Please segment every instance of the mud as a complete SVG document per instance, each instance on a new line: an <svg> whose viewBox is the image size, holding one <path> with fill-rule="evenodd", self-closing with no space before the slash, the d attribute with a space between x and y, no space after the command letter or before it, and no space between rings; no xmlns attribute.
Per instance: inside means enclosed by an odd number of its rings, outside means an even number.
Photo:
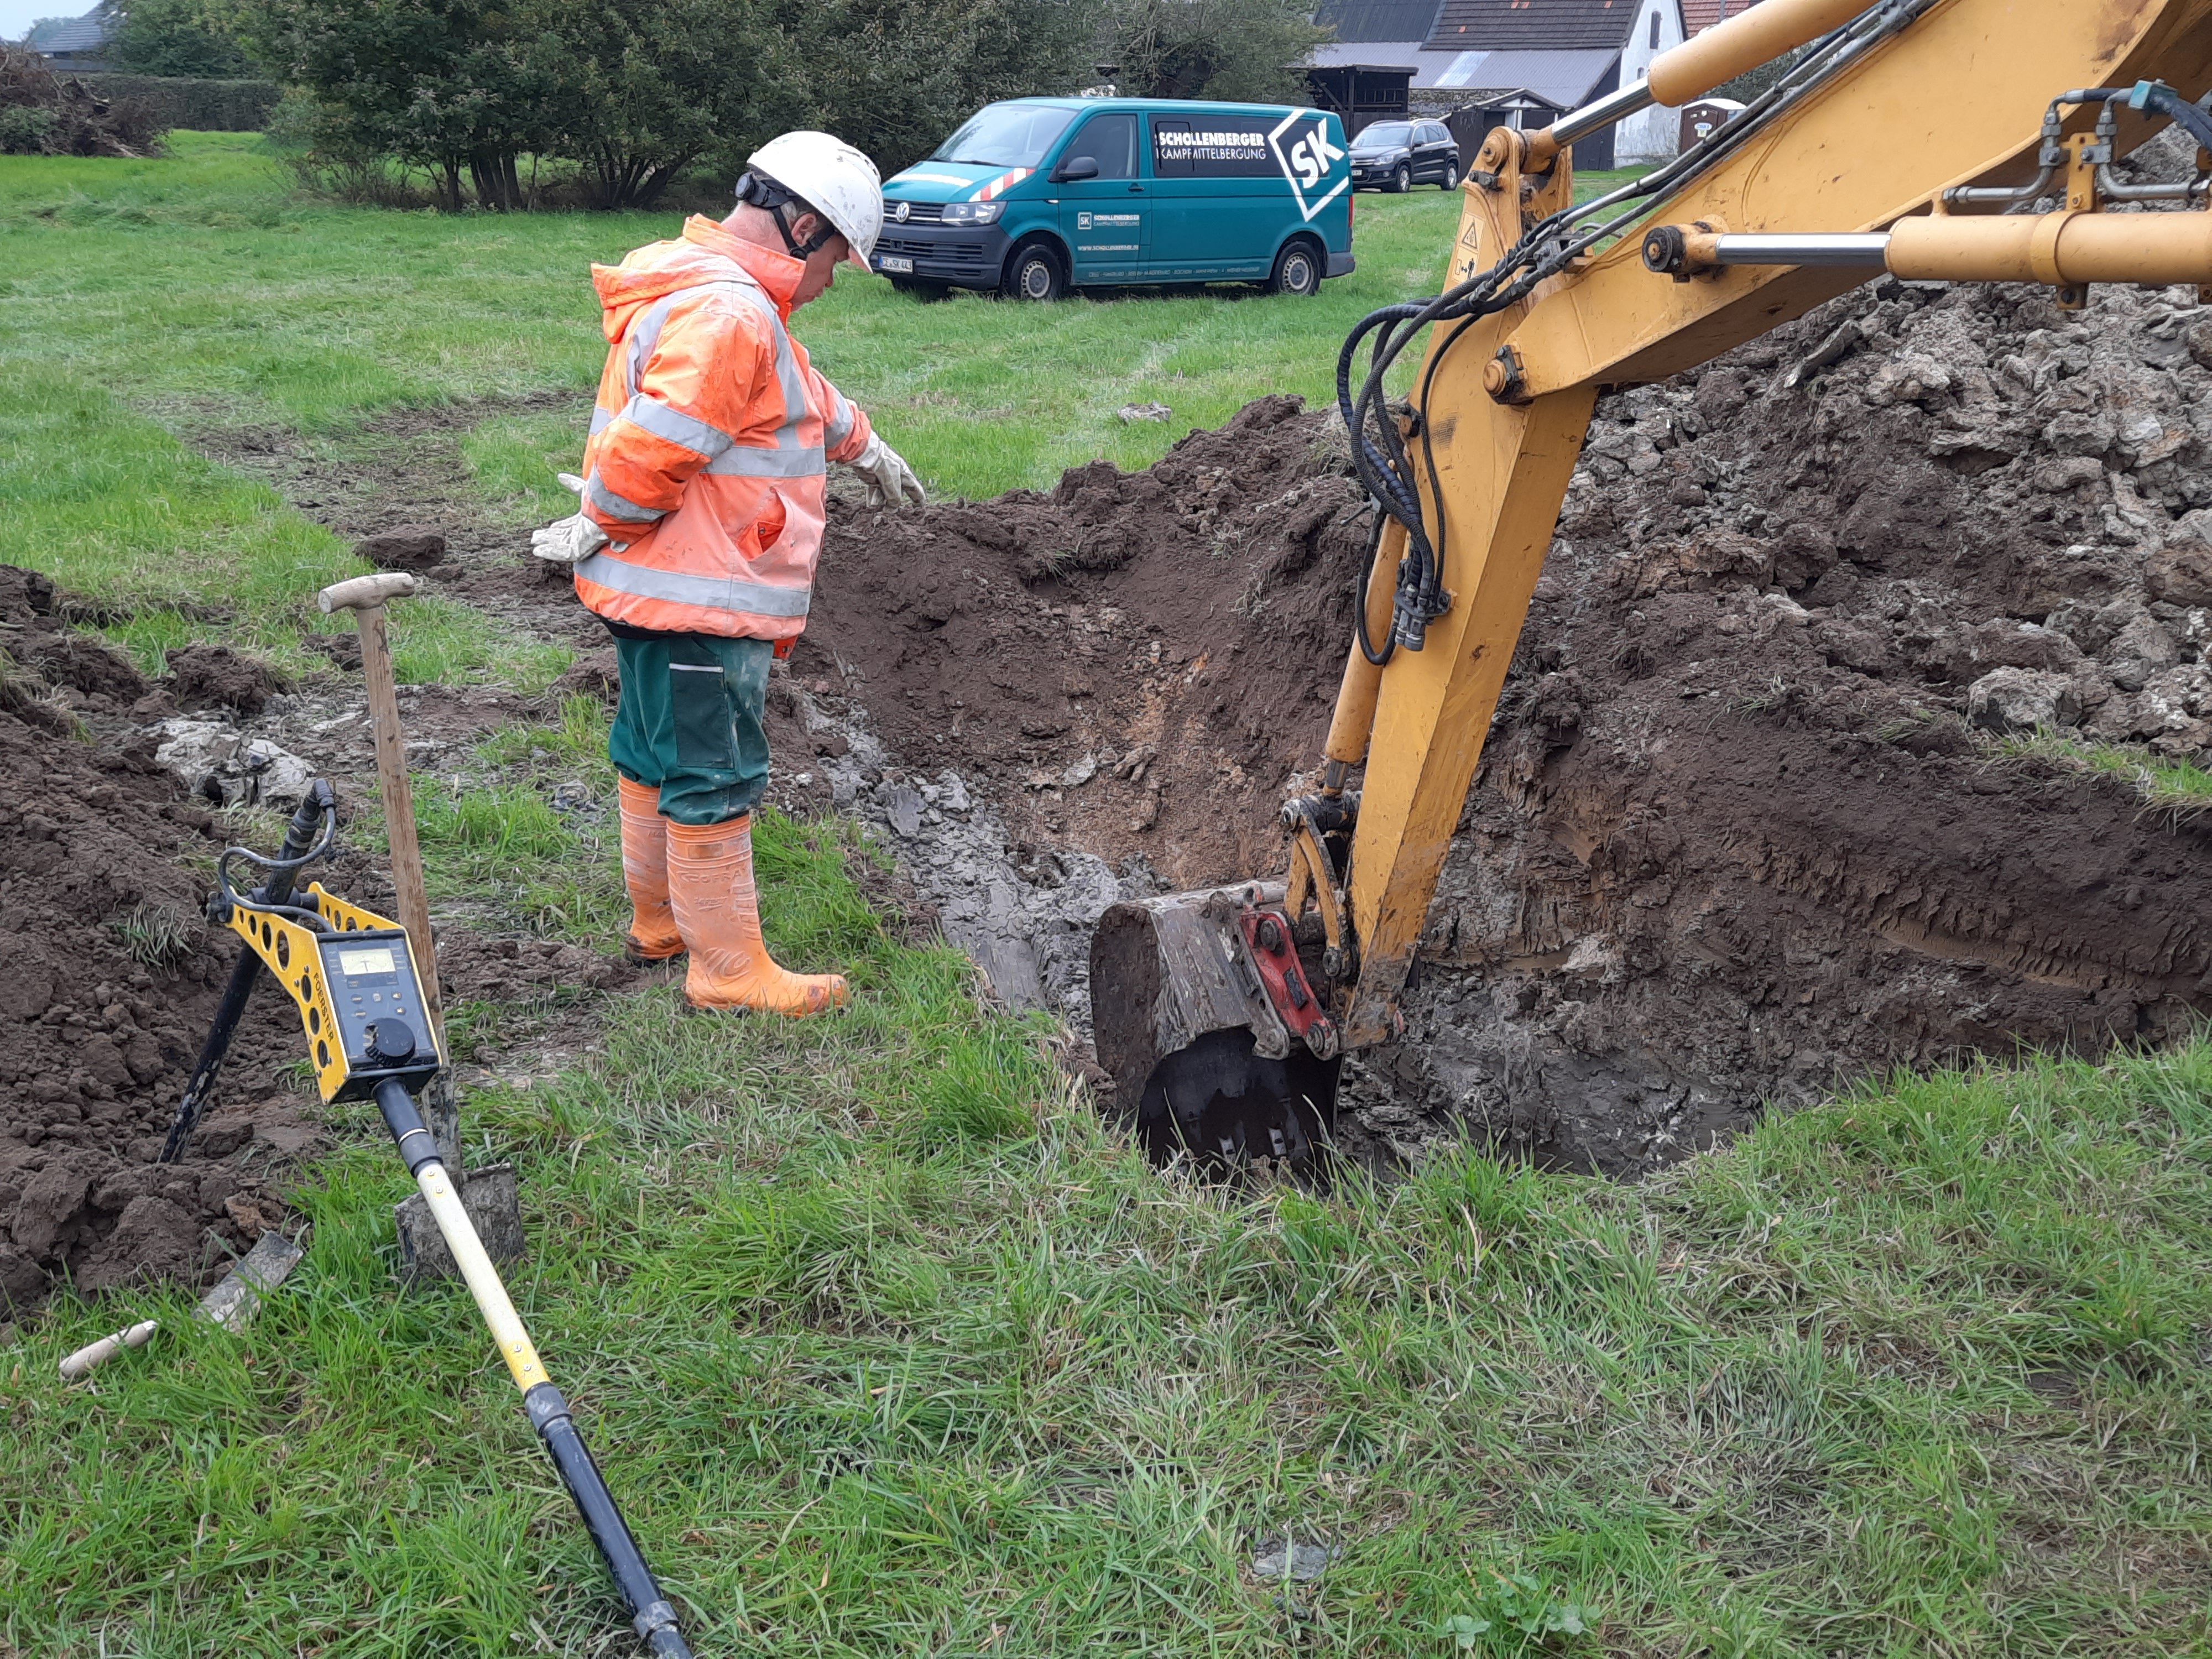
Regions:
<svg viewBox="0 0 2212 1659"><path fill-rule="evenodd" d="M2212 744L2212 517L2210 310L2189 290L2100 292L2086 318L2060 313L2039 292L1885 286L1859 291L1691 376L1602 399L1425 933L1404 1039L1348 1068L1347 1115L1380 1146L1406 1155L1470 1128L1558 1164L1632 1173L1709 1145L1758 1114L1889 1066L2175 1038L2212 1005L2205 828L2148 808L2137 787L2018 741L2034 731L2199 759ZM815 622L793 665L808 722L848 746L827 761L837 793L891 830L926 896L1011 997L1078 1013L1088 922L1115 893L1221 880L1279 867L1273 807L1318 754L1368 525L1328 417L1270 398L1218 434L1194 434L1148 474L1078 468L1054 491L852 520L832 531Z"/></svg>

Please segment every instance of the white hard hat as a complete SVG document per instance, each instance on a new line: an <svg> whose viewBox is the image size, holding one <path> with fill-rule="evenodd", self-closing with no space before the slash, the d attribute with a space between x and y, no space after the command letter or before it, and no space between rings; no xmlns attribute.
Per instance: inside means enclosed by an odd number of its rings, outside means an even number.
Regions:
<svg viewBox="0 0 2212 1659"><path fill-rule="evenodd" d="M819 210L849 243L852 264L870 270L872 252L881 230L884 215L880 174L868 156L833 136L818 131L799 131L785 133L768 142L748 158L748 166Z"/></svg>

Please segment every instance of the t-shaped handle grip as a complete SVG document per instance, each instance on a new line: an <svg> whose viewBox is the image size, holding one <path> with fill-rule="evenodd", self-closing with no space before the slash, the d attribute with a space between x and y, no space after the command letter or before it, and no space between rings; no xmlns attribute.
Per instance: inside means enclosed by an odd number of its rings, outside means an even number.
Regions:
<svg viewBox="0 0 2212 1659"><path fill-rule="evenodd" d="M413 596L421 586L416 574L407 572L387 572L349 579L321 590L318 596L318 606L326 615L343 610L366 611L382 607L389 599Z"/></svg>

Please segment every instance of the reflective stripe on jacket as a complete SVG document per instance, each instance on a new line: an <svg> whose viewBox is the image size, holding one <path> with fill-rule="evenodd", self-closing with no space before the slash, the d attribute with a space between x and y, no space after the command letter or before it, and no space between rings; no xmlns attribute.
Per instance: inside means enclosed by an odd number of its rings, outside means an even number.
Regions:
<svg viewBox="0 0 2212 1659"><path fill-rule="evenodd" d="M678 239L635 250L617 267L593 267L610 346L585 455L584 510L608 532L611 545L576 564L576 590L587 608L609 619L650 629L782 640L803 630L823 528L827 460L856 458L871 436L867 417L816 372L785 325L803 267L796 259L733 237L712 220L693 216Z"/></svg>

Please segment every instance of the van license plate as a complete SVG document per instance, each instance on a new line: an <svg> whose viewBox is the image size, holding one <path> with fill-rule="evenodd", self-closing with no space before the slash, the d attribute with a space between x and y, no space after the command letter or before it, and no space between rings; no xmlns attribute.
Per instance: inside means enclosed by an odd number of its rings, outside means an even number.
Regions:
<svg viewBox="0 0 2212 1659"><path fill-rule="evenodd" d="M879 264L882 271L890 274L911 274L914 270L914 262L911 258L886 255L880 257Z"/></svg>

